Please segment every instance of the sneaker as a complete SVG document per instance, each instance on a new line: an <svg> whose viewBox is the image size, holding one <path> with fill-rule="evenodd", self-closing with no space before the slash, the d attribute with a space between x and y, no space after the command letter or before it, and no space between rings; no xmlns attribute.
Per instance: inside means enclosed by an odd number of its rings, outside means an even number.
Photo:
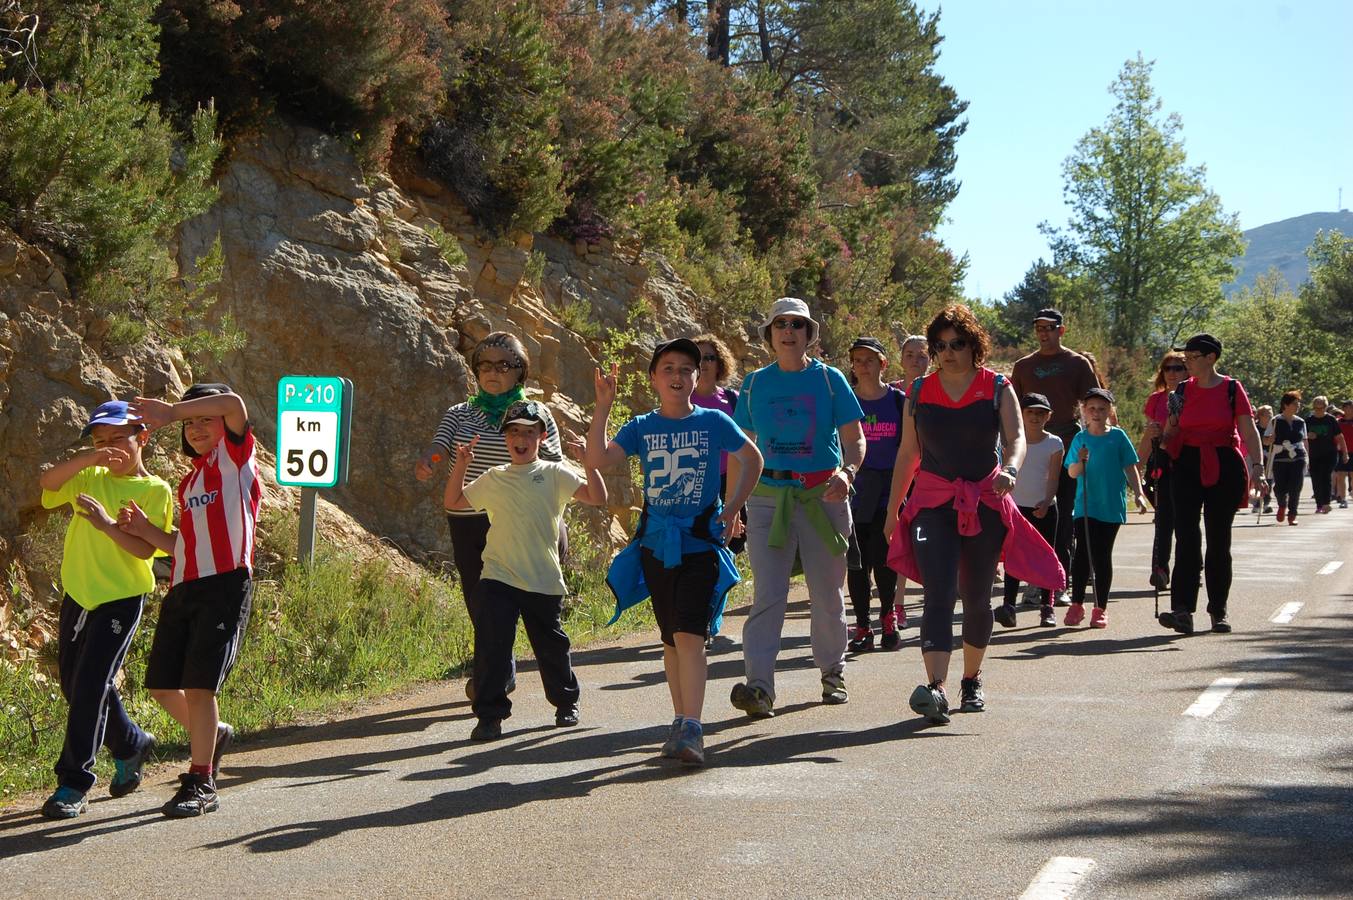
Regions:
<svg viewBox="0 0 1353 900"><path fill-rule="evenodd" d="M1288 526L1296 526L1298 523L1296 514L1292 514L1292 515L1288 517Z"/></svg>
<svg viewBox="0 0 1353 900"><path fill-rule="evenodd" d="M1163 591L1168 589L1169 579L1168 571L1165 567L1159 566L1153 566L1150 577L1150 584L1156 591Z"/></svg>
<svg viewBox="0 0 1353 900"><path fill-rule="evenodd" d="M1232 633L1232 627L1224 615L1218 616L1211 616L1212 625L1211 630L1215 633Z"/></svg>
<svg viewBox="0 0 1353 900"><path fill-rule="evenodd" d="M948 724L950 720L948 701L940 682L935 682L929 685L918 685L912 693L909 699L909 706L912 711L925 718L932 724Z"/></svg>
<svg viewBox="0 0 1353 900"><path fill-rule="evenodd" d="M221 760L228 749L234 742L235 732L232 726L223 722L218 722L216 739L212 757L212 775L213 783L219 777Z"/></svg>
<svg viewBox="0 0 1353 900"><path fill-rule="evenodd" d="M1194 633L1193 617L1191 613L1185 612L1174 612L1172 616L1172 626L1176 632L1186 635Z"/></svg>
<svg viewBox="0 0 1353 900"><path fill-rule="evenodd" d="M674 756L687 766L703 766L705 761L703 742L703 732L701 723L693 719L685 719L681 727L680 734L676 742Z"/></svg>
<svg viewBox="0 0 1353 900"><path fill-rule="evenodd" d="M1070 606L1070 593L1068 589L1063 589L1056 592L1054 600L1054 606L1063 607Z"/></svg>
<svg viewBox="0 0 1353 900"><path fill-rule="evenodd" d="M969 678L962 678L961 683L961 699L960 712L968 713L981 712L985 709L984 693L982 687L980 672L976 676Z"/></svg>
<svg viewBox="0 0 1353 900"><path fill-rule="evenodd" d="M1015 626L1017 621L1016 609L1013 605L1003 604L994 610L993 614L995 621L1005 628L1010 628Z"/></svg>
<svg viewBox="0 0 1353 900"><path fill-rule="evenodd" d="M1090 628L1107 628L1107 619L1106 610L1096 607L1092 610L1090 624Z"/></svg>
<svg viewBox="0 0 1353 900"><path fill-rule="evenodd" d="M1286 518L1286 507L1279 503L1276 513L1276 521L1280 523Z"/></svg>
<svg viewBox="0 0 1353 900"><path fill-rule="evenodd" d="M1339 499L1338 504L1339 508L1344 509L1348 509L1348 501L1345 499Z"/></svg>
<svg viewBox="0 0 1353 900"><path fill-rule="evenodd" d="M869 627L855 626L852 636L848 643L848 651L857 653L872 650L874 646L874 637L872 631Z"/></svg>
<svg viewBox="0 0 1353 900"><path fill-rule="evenodd" d="M115 798L120 798L134 791L140 786L143 766L156 743L154 736L147 733L146 742L142 749L130 758L126 760L114 759L115 774L109 786L109 795Z"/></svg>
<svg viewBox="0 0 1353 900"><path fill-rule="evenodd" d="M1084 603L1072 603L1068 609L1064 618L1064 625L1070 627L1079 626L1083 621L1085 616Z"/></svg>
<svg viewBox="0 0 1353 900"><path fill-rule="evenodd" d="M88 805L84 794L76 789L66 786L60 786L55 791L45 802L41 809L41 813L44 817L55 820L72 819L87 811Z"/></svg>
<svg viewBox="0 0 1353 900"><path fill-rule="evenodd" d="M1022 597L1022 602L1024 606L1031 607L1038 607L1043 604L1042 589L1034 585L1029 584L1025 586Z"/></svg>
<svg viewBox="0 0 1353 900"><path fill-rule="evenodd" d="M1273 513L1274 509L1271 503L1265 500L1264 506L1262 511L1265 515Z"/></svg>
<svg viewBox="0 0 1353 900"><path fill-rule="evenodd" d="M1040 618L1039 623L1041 627L1056 627L1057 624L1055 611L1051 605L1045 605L1040 608Z"/></svg>
<svg viewBox="0 0 1353 900"><path fill-rule="evenodd" d="M579 707L575 704L569 704L569 705L558 707L556 711L555 722L556 727L572 727L579 724Z"/></svg>
<svg viewBox="0 0 1353 900"><path fill-rule="evenodd" d="M898 622L898 611L894 609L882 617L882 632L880 642L881 649L890 651L898 649L901 644L901 639ZM903 614L901 627L905 627L905 614Z"/></svg>
<svg viewBox="0 0 1353 900"><path fill-rule="evenodd" d="M764 689L757 687L751 687L743 683L737 683L732 689L730 696L730 703L736 708L745 712L752 718L768 718L774 716L772 699Z"/></svg>
<svg viewBox="0 0 1353 900"><path fill-rule="evenodd" d="M676 746L684 719L680 716L676 716L672 722L668 738L661 747L660 758L676 758Z"/></svg>
<svg viewBox="0 0 1353 900"><path fill-rule="evenodd" d="M823 702L828 705L840 705L848 702L848 693L846 689L845 681L842 673L827 673L822 676L821 681Z"/></svg>
<svg viewBox="0 0 1353 900"><path fill-rule="evenodd" d="M180 787L176 794L161 808L164 815L173 818L187 818L200 816L217 810L219 806L217 791L211 778L189 772L179 776Z"/></svg>
<svg viewBox="0 0 1353 900"><path fill-rule="evenodd" d="M486 741L495 740L501 737L502 733L501 720L484 718L479 720L469 736L472 741Z"/></svg>

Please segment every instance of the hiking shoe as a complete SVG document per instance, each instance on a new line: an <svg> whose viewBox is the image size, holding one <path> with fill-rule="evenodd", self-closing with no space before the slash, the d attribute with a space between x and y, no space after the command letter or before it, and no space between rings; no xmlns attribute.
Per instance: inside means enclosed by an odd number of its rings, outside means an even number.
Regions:
<svg viewBox="0 0 1353 900"><path fill-rule="evenodd" d="M1168 589L1169 577L1167 569L1161 566L1153 566L1149 581L1151 586L1158 591L1163 591Z"/></svg>
<svg viewBox="0 0 1353 900"><path fill-rule="evenodd" d="M1022 602L1024 606L1031 607L1038 607L1043 604L1042 589L1032 584L1027 584L1024 589L1022 597Z"/></svg>
<svg viewBox="0 0 1353 900"><path fill-rule="evenodd" d="M1092 610L1089 628L1107 628L1107 617L1106 610L1096 607Z"/></svg>
<svg viewBox="0 0 1353 900"><path fill-rule="evenodd" d="M1193 617L1191 613L1177 611L1173 613L1173 627L1176 632L1187 635L1194 633Z"/></svg>
<svg viewBox="0 0 1353 900"><path fill-rule="evenodd" d="M737 683L732 689L730 696L730 703L736 708L743 711L753 718L768 718L774 716L773 701L767 692L763 688L749 686L743 683Z"/></svg>
<svg viewBox="0 0 1353 900"><path fill-rule="evenodd" d="M46 800L41 809L41 814L48 819L61 820L74 818L87 811L88 805L84 794L76 789L66 786L59 786L51 796Z"/></svg>
<svg viewBox="0 0 1353 900"><path fill-rule="evenodd" d="M897 650L901 644L900 628L906 628L906 618L904 612L900 614L900 625L899 622L899 610L896 608L882 617L882 631L880 646L883 650Z"/></svg>
<svg viewBox="0 0 1353 900"><path fill-rule="evenodd" d="M681 725L680 732L675 744L674 755L684 766L703 766L705 761L703 742L703 731L701 723L694 719L685 719Z"/></svg>
<svg viewBox="0 0 1353 900"><path fill-rule="evenodd" d="M1298 524L1297 517L1294 513L1293 515L1289 516L1288 521L1289 526L1295 526Z"/></svg>
<svg viewBox="0 0 1353 900"><path fill-rule="evenodd" d="M840 705L848 702L848 694L842 673L829 673L823 675L821 679L823 702L828 705Z"/></svg>
<svg viewBox="0 0 1353 900"><path fill-rule="evenodd" d="M993 615L995 621L1005 628L1010 628L1015 626L1017 621L1016 609L1013 605L1003 604L994 610Z"/></svg>
<svg viewBox="0 0 1353 900"><path fill-rule="evenodd" d="M676 746L680 733L683 720L682 716L676 716L671 725L668 738L663 744L660 753L660 758L676 758Z"/></svg>
<svg viewBox="0 0 1353 900"><path fill-rule="evenodd" d="M115 774L109 786L109 795L115 798L120 798L136 790L140 785L142 777L142 770L150 752L156 743L154 736L147 733L147 740L143 748L130 758L126 760L114 759Z"/></svg>
<svg viewBox="0 0 1353 900"><path fill-rule="evenodd" d="M855 626L852 636L848 643L848 651L857 653L868 651L874 649L874 637L872 631L869 627Z"/></svg>
<svg viewBox="0 0 1353 900"><path fill-rule="evenodd" d="M918 685L913 691L909 699L909 707L915 713L925 718L932 724L946 724L950 723L949 707L946 695L940 682L935 682L929 685Z"/></svg>
<svg viewBox="0 0 1353 900"><path fill-rule="evenodd" d="M495 719L481 718L470 734L471 741L485 741L496 740L502 736L501 720Z"/></svg>
<svg viewBox="0 0 1353 900"><path fill-rule="evenodd" d="M966 713L983 712L985 707L984 693L982 687L980 672L972 678L962 678L961 683L961 699L960 712Z"/></svg>
<svg viewBox="0 0 1353 900"><path fill-rule="evenodd" d="M212 757L212 777L213 783L219 776L221 759L234 741L235 732L232 726L223 722L218 722L216 739Z"/></svg>
<svg viewBox="0 0 1353 900"><path fill-rule="evenodd" d="M1065 588L1056 592L1053 605L1060 607L1065 607L1070 606L1070 592Z"/></svg>
<svg viewBox="0 0 1353 900"><path fill-rule="evenodd" d="M1064 625L1070 627L1079 626L1085 618L1084 603L1074 603L1068 609L1064 617Z"/></svg>
<svg viewBox="0 0 1353 900"><path fill-rule="evenodd" d="M1211 630L1215 633L1232 633L1232 627L1224 615L1218 616L1211 616L1212 625Z"/></svg>
<svg viewBox="0 0 1353 900"><path fill-rule="evenodd" d="M1055 611L1051 605L1045 605L1040 608L1040 618L1039 623L1041 627L1056 627L1057 624Z"/></svg>
<svg viewBox="0 0 1353 900"><path fill-rule="evenodd" d="M556 711L555 722L556 727L571 727L576 726L579 722L579 708L575 703L570 705L558 707Z"/></svg>
<svg viewBox="0 0 1353 900"><path fill-rule="evenodd" d="M173 818L187 818L200 816L215 811L219 808L219 799L214 783L211 778L190 772L179 775L180 787L176 794L161 808L164 815Z"/></svg>

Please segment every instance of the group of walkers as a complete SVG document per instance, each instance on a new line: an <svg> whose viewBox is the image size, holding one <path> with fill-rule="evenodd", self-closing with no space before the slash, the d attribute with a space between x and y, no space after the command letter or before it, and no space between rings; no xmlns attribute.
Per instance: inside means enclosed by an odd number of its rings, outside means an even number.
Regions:
<svg viewBox="0 0 1353 900"><path fill-rule="evenodd" d="M495 740L512 711L514 635L522 620L558 727L578 724L580 692L563 626L564 509L571 500L604 506L608 496L601 470L639 457L644 506L634 535L606 576L620 611L651 598L674 716L660 755L702 766L707 641L719 630L726 595L740 577L733 554L746 551L755 584L742 638L745 678L732 688L731 705L756 719L775 715L776 675L792 574L802 570L809 594L811 652L825 704L847 703L846 655L874 649L872 593L878 591L879 647L895 651L908 621L901 601L908 580L921 586L920 646L925 679L911 692L909 707L934 724L949 722L948 674L956 643L961 647L960 712L984 710L983 661L995 624L1013 628L1021 583L1043 626L1056 626L1055 606L1066 606L1064 625L1097 627L1107 628L1114 541L1127 515L1127 491L1156 508L1151 584L1171 594L1161 625L1191 634L1201 584L1206 583L1212 631L1229 632L1230 525L1254 486L1276 494L1278 520L1296 524L1301 473L1310 464L1319 513L1347 498L1353 401L1335 421L1316 397L1313 417L1299 418L1300 394L1288 393L1260 435L1245 388L1216 370L1222 342L1200 333L1162 359L1146 409L1147 429L1136 447L1116 425L1115 396L1100 381L1092 359L1063 347L1064 323L1057 309L1040 310L1031 322L1039 346L1005 376L986 366L991 340L968 308L950 305L901 345L900 378L890 382L888 350L876 337L859 337L849 348L849 377L812 355L821 327L804 300L776 299L757 330L773 359L732 386L737 361L717 335L658 342L647 369L658 407L609 432L619 365L595 373L595 410L584 443L565 443L547 406L524 395L531 361L522 341L508 332L489 333L470 354L478 390L447 410L413 472L422 481L450 465L443 496L456 567L474 629L474 669L466 687L477 720L471 739ZM74 508L63 560L60 673L69 713L56 790L41 811L58 820L84 813L97 749L106 745L115 760L114 797L136 790L154 738L130 721L114 682L153 584L152 557L172 556L174 577L154 637L146 686L191 735L191 762L164 814L195 817L219 808L215 780L234 731L219 720L217 697L238 655L250 610L254 527L260 494L252 431L243 401L225 385L201 383L173 404L144 398L101 404L84 430L95 446L42 472L43 505ZM146 471L140 454L152 429L183 421L181 445L193 468L177 488L178 526L168 485ZM1004 563L1003 603L992 609L992 583ZM964 611L957 641L952 622L960 597ZM582 463L582 474L564 460L565 448Z"/></svg>

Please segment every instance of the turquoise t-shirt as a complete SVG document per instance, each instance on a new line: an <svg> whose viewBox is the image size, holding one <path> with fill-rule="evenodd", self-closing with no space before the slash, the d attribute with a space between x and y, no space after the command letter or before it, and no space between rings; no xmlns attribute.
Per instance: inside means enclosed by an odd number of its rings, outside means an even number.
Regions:
<svg viewBox="0 0 1353 900"><path fill-rule="evenodd" d="M1065 455L1064 465L1068 468L1079 459L1080 447L1089 447L1089 457L1077 487L1073 517L1082 518L1088 516L1099 521L1125 523L1127 519L1127 503L1125 492L1128 482L1124 467L1137 464L1139 458L1127 434L1118 427L1110 426L1104 435L1095 436L1084 430L1075 435Z"/></svg>
<svg viewBox="0 0 1353 900"><path fill-rule="evenodd" d="M859 402L842 373L818 360L812 360L804 370L789 373L774 363L748 374L742 382L740 398L733 419L744 431L755 432L755 440L765 459L765 469L810 472L837 468L842 460L837 428L862 419L864 414Z"/></svg>

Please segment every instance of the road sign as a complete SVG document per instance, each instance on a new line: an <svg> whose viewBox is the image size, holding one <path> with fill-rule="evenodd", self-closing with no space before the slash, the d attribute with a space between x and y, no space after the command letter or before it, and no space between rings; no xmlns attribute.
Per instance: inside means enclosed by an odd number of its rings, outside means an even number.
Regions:
<svg viewBox="0 0 1353 900"><path fill-rule="evenodd" d="M348 473L347 456L351 428L352 383L346 378L332 377L284 376L278 381L277 460L276 476L278 484L307 488L330 488L346 482Z"/></svg>

